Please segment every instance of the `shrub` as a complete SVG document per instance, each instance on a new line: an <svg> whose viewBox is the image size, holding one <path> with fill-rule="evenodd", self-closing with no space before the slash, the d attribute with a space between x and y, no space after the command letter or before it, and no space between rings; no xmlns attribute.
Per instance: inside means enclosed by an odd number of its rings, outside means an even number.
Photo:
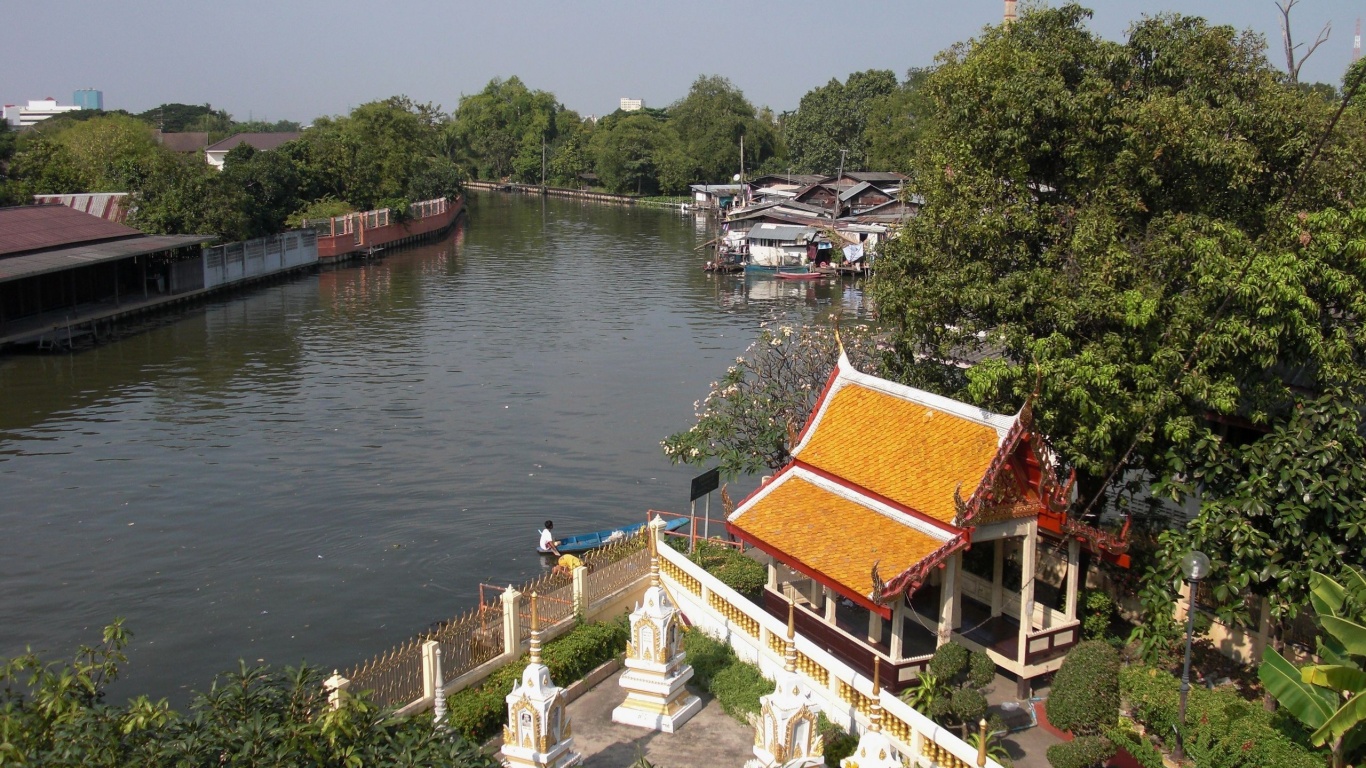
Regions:
<svg viewBox="0 0 1366 768"><path fill-rule="evenodd" d="M748 723L747 714L759 713L759 698L773 691L773 683L765 678L757 666L740 660L728 645L707 635L699 630L687 630L683 638L683 646L694 671L694 682L714 695L726 713L743 723Z"/></svg>
<svg viewBox="0 0 1366 768"><path fill-rule="evenodd" d="M822 737L824 744L823 754L826 766L838 766L843 758L853 755L857 747L858 737L850 733L843 728L831 722L821 713L818 717L818 731Z"/></svg>
<svg viewBox="0 0 1366 768"><path fill-rule="evenodd" d="M942 683L949 685L955 684L957 676L968 667L970 652L964 647L955 643L950 643L939 647L935 652L928 665L931 673Z"/></svg>
<svg viewBox="0 0 1366 768"><path fill-rule="evenodd" d="M624 616L614 621L579 625L563 636L547 644L543 650L542 658L556 684L563 686L580 679L592 670L624 651L629 634L629 623ZM506 717L506 697L519 680L529 661L528 655L495 670L479 687L458 692L447 699L448 725L466 739L481 743L495 735L503 725Z"/></svg>
<svg viewBox="0 0 1366 768"><path fill-rule="evenodd" d="M1120 703L1119 688L1120 661L1117 652L1105 642L1092 640L1080 643L1069 652L1055 678L1047 705L1048 718L1057 728L1082 736L1098 734L1102 728L1116 722Z"/></svg>
<svg viewBox="0 0 1366 768"><path fill-rule="evenodd" d="M750 600L759 600L767 580L766 568L743 553L725 545L699 540L691 559L725 584Z"/></svg>
<svg viewBox="0 0 1366 768"><path fill-rule="evenodd" d="M716 674L726 667L739 661L730 646L711 637L700 630L690 629L683 634L682 643L688 662L694 670L693 682L704 690L710 690L712 681Z"/></svg>
<svg viewBox="0 0 1366 768"><path fill-rule="evenodd" d="M974 653L969 655L968 676L968 684L973 687L981 689L988 687L994 682L996 674L996 664L984 653Z"/></svg>
<svg viewBox="0 0 1366 768"><path fill-rule="evenodd" d="M1110 727L1105 730L1105 735L1117 747L1124 750L1135 759L1142 768L1165 768L1163 756L1160 750L1144 737L1126 727Z"/></svg>
<svg viewBox="0 0 1366 768"><path fill-rule="evenodd" d="M760 710L760 697L773 691L774 684L763 676L762 671L756 666L738 660L716 673L711 683L711 692L720 703L725 712L741 722L748 722L748 714L757 714Z"/></svg>
<svg viewBox="0 0 1366 768"><path fill-rule="evenodd" d="M954 690L951 697L951 709L955 717L961 722L969 724L975 723L985 716L988 706L987 698L975 688L965 687Z"/></svg>
<svg viewBox="0 0 1366 768"><path fill-rule="evenodd" d="M1091 591L1086 594L1084 603L1087 614L1083 620L1083 634L1086 640L1104 639L1108 634L1111 622L1115 609L1115 604L1109 594L1103 591Z"/></svg>
<svg viewBox="0 0 1366 768"><path fill-rule="evenodd" d="M1047 749L1046 756L1052 768L1100 768L1115 752L1115 746L1107 739L1101 736L1082 736L1070 742L1052 745Z"/></svg>
<svg viewBox="0 0 1366 768"><path fill-rule="evenodd" d="M1196 686L1189 693L1185 732L1186 752L1202 768L1251 768L1255 766L1275 766L1279 768L1323 768L1326 754L1294 739L1295 731L1276 728L1276 718L1258 704L1245 701L1232 689L1209 690ZM1120 675L1121 688L1136 720L1145 725L1148 731L1170 744L1178 722L1179 704L1179 682L1172 674L1150 667L1128 667Z"/></svg>

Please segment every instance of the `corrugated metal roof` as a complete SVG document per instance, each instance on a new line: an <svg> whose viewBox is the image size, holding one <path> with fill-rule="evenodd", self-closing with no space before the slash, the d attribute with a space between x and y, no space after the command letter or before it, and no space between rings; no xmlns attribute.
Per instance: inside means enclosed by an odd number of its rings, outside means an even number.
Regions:
<svg viewBox="0 0 1366 768"><path fill-rule="evenodd" d="M815 229L807 227L769 224L765 223L754 227L748 231L748 239L756 239L786 241L795 241L815 234Z"/></svg>
<svg viewBox="0 0 1366 768"><path fill-rule="evenodd" d="M240 133L206 147L206 151L229 151L244 143L258 150L266 151L275 149L283 144L301 137L301 132L259 132L255 133Z"/></svg>
<svg viewBox="0 0 1366 768"><path fill-rule="evenodd" d="M36 205L5 208L0 208L0 256L46 249L77 243L140 236L140 232L130 227L60 205Z"/></svg>
<svg viewBox="0 0 1366 768"><path fill-rule="evenodd" d="M0 283L107 261L142 255L213 240L213 235L160 235L139 237L129 239L85 244L72 247L4 258L0 258Z"/></svg>

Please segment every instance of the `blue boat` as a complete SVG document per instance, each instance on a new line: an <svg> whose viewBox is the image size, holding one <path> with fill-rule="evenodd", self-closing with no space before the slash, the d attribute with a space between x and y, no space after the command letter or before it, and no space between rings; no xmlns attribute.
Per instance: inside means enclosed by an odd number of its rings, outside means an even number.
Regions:
<svg viewBox="0 0 1366 768"><path fill-rule="evenodd" d="M561 554L578 554L634 535L646 527L646 522L588 533L566 536L559 540L558 549ZM673 532L687 526L690 520L684 516L668 520L664 528L665 532Z"/></svg>

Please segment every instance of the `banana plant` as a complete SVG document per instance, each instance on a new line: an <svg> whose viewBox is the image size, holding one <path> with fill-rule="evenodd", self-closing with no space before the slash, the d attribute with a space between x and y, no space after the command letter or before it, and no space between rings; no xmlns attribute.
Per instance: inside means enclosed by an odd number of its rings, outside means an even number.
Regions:
<svg viewBox="0 0 1366 768"><path fill-rule="evenodd" d="M1312 730L1311 741L1317 746L1327 746L1331 749L1334 768L1342 768L1366 743L1366 662L1366 574L1358 567L1346 566L1337 581L1319 572L1311 576L1311 599L1321 630L1317 643L1318 663L1297 668L1270 646L1264 652L1259 677L1269 692L1293 715Z"/></svg>

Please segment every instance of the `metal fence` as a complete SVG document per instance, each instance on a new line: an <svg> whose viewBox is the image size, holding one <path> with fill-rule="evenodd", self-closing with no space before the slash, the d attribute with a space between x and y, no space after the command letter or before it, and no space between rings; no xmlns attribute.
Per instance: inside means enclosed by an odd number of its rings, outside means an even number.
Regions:
<svg viewBox="0 0 1366 768"><path fill-rule="evenodd" d="M345 672L352 691L370 691L373 699L383 705L402 707L424 696L423 660L422 647L426 641L436 640L441 647L443 679L450 681L501 655L505 649L504 605L500 599L484 600L481 592L480 605ZM582 558L588 567L582 598L588 606L637 581L649 570L648 534L643 532L589 552ZM563 572L551 572L517 587L522 596L517 602L521 638L529 637L531 621L530 594L537 594L538 627L543 631L574 618L575 609L573 576Z"/></svg>
<svg viewBox="0 0 1366 768"><path fill-rule="evenodd" d="M586 579L584 598L589 605L636 581L649 567L649 556L646 533L639 534L591 552L584 559L589 569Z"/></svg>
<svg viewBox="0 0 1366 768"><path fill-rule="evenodd" d="M381 704L398 706L421 696L423 687L423 669L421 648L425 637L417 637L407 641L349 671L345 675L351 682L351 691L370 691L373 699Z"/></svg>

